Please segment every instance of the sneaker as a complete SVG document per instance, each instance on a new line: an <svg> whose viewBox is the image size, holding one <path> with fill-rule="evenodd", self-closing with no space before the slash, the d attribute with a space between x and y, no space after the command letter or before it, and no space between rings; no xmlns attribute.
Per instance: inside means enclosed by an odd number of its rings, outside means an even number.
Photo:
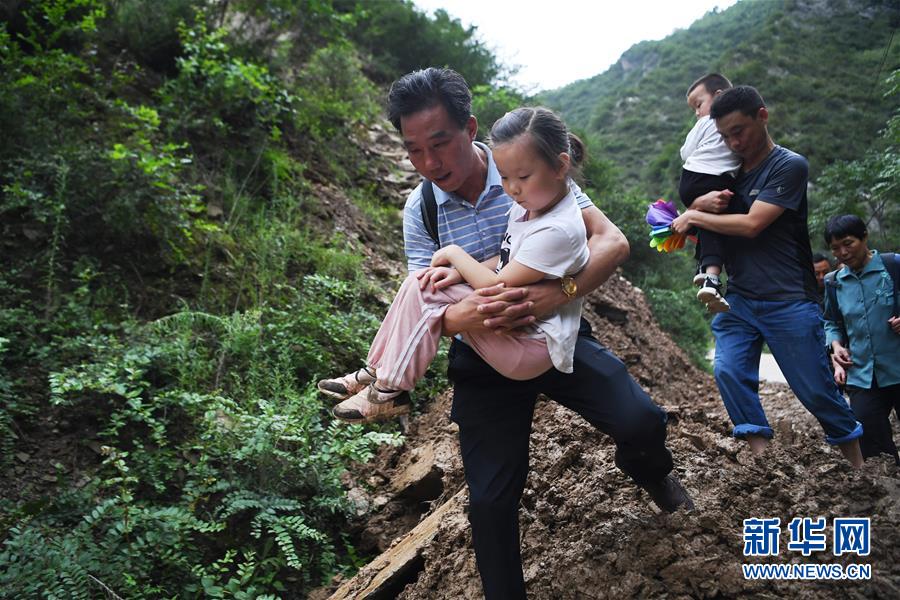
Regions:
<svg viewBox="0 0 900 600"><path fill-rule="evenodd" d="M706 305L708 310L713 313L726 312L730 310L730 306L721 293L721 285L720 280L707 276L704 279L701 289L697 293L697 298Z"/></svg>
<svg viewBox="0 0 900 600"><path fill-rule="evenodd" d="M702 287L707 277L706 273L702 271L698 271L693 278L693 285L697 287Z"/></svg>
<svg viewBox="0 0 900 600"><path fill-rule="evenodd" d="M320 380L317 385L318 390L326 395L343 400L365 389L375 381L375 370L368 367L365 367L357 371L335 379L328 379Z"/></svg>
<svg viewBox="0 0 900 600"><path fill-rule="evenodd" d="M381 403L370 402L372 396L378 399L378 392L373 386L369 386L354 395L338 404L333 408L332 413L337 419L350 423L366 423L386 420L409 413L411 406L410 394L405 391L398 392L389 399Z"/></svg>
<svg viewBox="0 0 900 600"><path fill-rule="evenodd" d="M669 513L673 513L680 508L686 511L691 511L695 509L695 505L687 492L675 475L671 473L656 483L641 486L650 496L654 503L662 510Z"/></svg>

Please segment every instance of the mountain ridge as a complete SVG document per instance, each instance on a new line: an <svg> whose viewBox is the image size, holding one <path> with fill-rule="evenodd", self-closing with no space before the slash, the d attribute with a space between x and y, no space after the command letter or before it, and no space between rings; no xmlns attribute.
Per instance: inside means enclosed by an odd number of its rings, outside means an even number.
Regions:
<svg viewBox="0 0 900 600"><path fill-rule="evenodd" d="M619 168L626 183L654 193L673 192L680 164L677 150L693 119L684 102L685 90L694 79L709 71L721 71L736 84L751 84L759 89L773 113L769 125L775 141L809 157L813 179L828 163L860 157L893 110L891 102L883 97L885 76L900 65L900 49L892 36L900 20L900 8L888 2L793 0L783 3L742 1L723 11L711 11L686 28L661 40L639 42L624 52L618 61L603 73L539 95L539 100L559 110L570 125L592 137L593 147Z"/></svg>

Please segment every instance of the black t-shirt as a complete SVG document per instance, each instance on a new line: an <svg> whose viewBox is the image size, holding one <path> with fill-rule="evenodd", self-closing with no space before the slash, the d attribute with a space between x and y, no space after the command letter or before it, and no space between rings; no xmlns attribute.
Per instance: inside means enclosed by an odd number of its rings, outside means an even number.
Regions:
<svg viewBox="0 0 900 600"><path fill-rule="evenodd" d="M755 238L725 237L725 264L728 274L728 291L756 300L817 300L817 286L812 263L812 256L807 225L807 198L808 162L803 156L776 145L763 162L751 171L739 175L735 185L735 195L729 204L729 212L747 214L753 202L762 201L786 208L784 212Z"/></svg>

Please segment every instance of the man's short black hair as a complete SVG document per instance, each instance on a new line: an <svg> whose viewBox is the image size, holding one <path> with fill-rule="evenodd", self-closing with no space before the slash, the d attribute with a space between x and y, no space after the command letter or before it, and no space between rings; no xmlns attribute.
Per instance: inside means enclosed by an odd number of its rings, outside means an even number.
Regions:
<svg viewBox="0 0 900 600"><path fill-rule="evenodd" d="M472 96L468 85L463 76L451 69L431 67L406 74L393 83L388 95L388 118L397 130L402 133L400 118L440 104L444 106L452 121L463 128L471 115L471 106Z"/></svg>
<svg viewBox="0 0 900 600"><path fill-rule="evenodd" d="M703 85L707 92L711 95L715 95L716 92L720 90L724 91L733 87L731 82L723 75L719 73L708 73L693 82L687 90L686 96L689 96L698 86Z"/></svg>
<svg viewBox="0 0 900 600"><path fill-rule="evenodd" d="M747 116L753 117L755 120L760 108L766 107L763 99L759 93L754 87L745 85L741 86L737 86L725 91L713 101L710 111L710 117L713 119L718 119L734 112L738 111Z"/></svg>
<svg viewBox="0 0 900 600"><path fill-rule="evenodd" d="M814 264L819 262L826 261L830 264L830 260L824 255L820 253L817 252L812 255L812 261Z"/></svg>
<svg viewBox="0 0 900 600"><path fill-rule="evenodd" d="M845 215L838 215L830 218L825 226L824 237L826 244L830 244L835 240L850 236L856 237L861 240L867 236L868 232L865 224L860 217L850 214Z"/></svg>

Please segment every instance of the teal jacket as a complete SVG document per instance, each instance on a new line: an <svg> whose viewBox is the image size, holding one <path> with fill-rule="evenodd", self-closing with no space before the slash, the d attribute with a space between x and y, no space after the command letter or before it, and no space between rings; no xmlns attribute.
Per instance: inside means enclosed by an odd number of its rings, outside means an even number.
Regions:
<svg viewBox="0 0 900 600"><path fill-rule="evenodd" d="M843 325L828 318L831 300L826 293L825 306L825 323L826 343L830 346L834 340L840 341L849 351L854 365L847 370L847 385L868 389L873 388L873 377L879 387L900 384L900 334L893 333L887 321L892 315L894 303L894 285L878 252L874 251L873 256L860 272L853 272L845 266L835 274L837 307L843 318Z"/></svg>

